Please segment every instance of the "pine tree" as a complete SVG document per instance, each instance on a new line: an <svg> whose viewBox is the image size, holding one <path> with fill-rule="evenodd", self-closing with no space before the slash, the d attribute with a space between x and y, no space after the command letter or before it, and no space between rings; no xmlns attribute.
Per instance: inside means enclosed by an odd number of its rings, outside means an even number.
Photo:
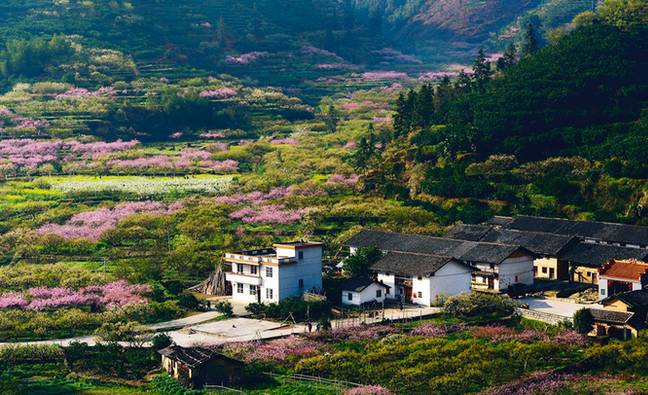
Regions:
<svg viewBox="0 0 648 395"><path fill-rule="evenodd" d="M472 89L473 82L470 76L462 69L455 83L455 89L460 92L464 92L471 91Z"/></svg>
<svg viewBox="0 0 648 395"><path fill-rule="evenodd" d="M428 84L426 84L421 87L419 92L416 98L414 111L417 115L417 121L415 125L424 128L428 128L431 124L433 120L434 114L434 102L433 104L434 97L433 88Z"/></svg>
<svg viewBox="0 0 648 395"><path fill-rule="evenodd" d="M521 48L522 55L525 56L537 51L540 47L536 29L535 25L533 23L529 23L526 27L524 34L523 41Z"/></svg>
<svg viewBox="0 0 648 395"><path fill-rule="evenodd" d="M476 59L475 60L473 68L474 72L473 75L474 87L477 91L481 92L485 92L486 85L491 78L492 74L490 63L486 61L485 51L481 48L480 48Z"/></svg>
<svg viewBox="0 0 648 395"><path fill-rule="evenodd" d="M393 125L395 133L397 136L403 133L407 130L406 117L406 102L404 94L401 92L397 100L396 105L396 113L394 119Z"/></svg>
<svg viewBox="0 0 648 395"><path fill-rule="evenodd" d="M326 123L326 127L328 132L333 133L337 131L338 121L339 123L339 117L337 111L333 105L332 104L329 108L325 122Z"/></svg>
<svg viewBox="0 0 648 395"><path fill-rule="evenodd" d="M517 49L514 43L510 43L504 53L502 57L497 60L497 68L502 71L505 71L518 62L517 53Z"/></svg>
<svg viewBox="0 0 648 395"><path fill-rule="evenodd" d="M225 24L224 20L222 16L220 16L217 22L216 26L214 40L215 38L215 43L218 48L220 48L224 46L225 38Z"/></svg>

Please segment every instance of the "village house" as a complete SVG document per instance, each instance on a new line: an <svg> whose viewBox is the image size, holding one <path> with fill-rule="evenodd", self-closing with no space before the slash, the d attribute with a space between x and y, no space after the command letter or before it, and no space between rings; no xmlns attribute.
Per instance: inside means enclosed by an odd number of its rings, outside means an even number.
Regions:
<svg viewBox="0 0 648 395"><path fill-rule="evenodd" d="M361 306L370 303L383 303L388 295L391 293L391 287L385 284L366 277L355 277L347 280L340 285L340 288L342 297L341 301L342 305L351 306Z"/></svg>
<svg viewBox="0 0 648 395"><path fill-rule="evenodd" d="M598 285L599 289L599 298L603 299L614 296L614 295L631 291L641 290L648 287L648 263L636 260L617 260L613 259L606 262L603 266L599 268L599 281Z"/></svg>
<svg viewBox="0 0 648 395"><path fill-rule="evenodd" d="M372 268L378 275L378 280L393 287L397 297L401 296L408 300L418 299L419 291L422 296L417 303L429 305L435 295L465 292L471 289L496 292L505 292L512 284L533 285L533 261L535 254L517 245L460 240L427 236L365 230L352 237L347 243L352 254L360 248L375 247L388 254ZM438 287L444 284L440 281L430 281L431 276L448 263L452 263L447 270L452 270L454 275L463 280L456 280L461 286L454 284L447 290ZM465 287L468 272L471 277L470 287ZM422 282L419 290L414 290L415 281ZM464 268L458 269L457 264Z"/></svg>
<svg viewBox="0 0 648 395"><path fill-rule="evenodd" d="M322 243L303 241L274 244L273 247L260 249L226 253L224 259L225 263L231 265L231 271L226 273L226 280L231 283L233 301L245 303L275 303L290 297L298 297L309 291L318 291L322 289Z"/></svg>
<svg viewBox="0 0 648 395"><path fill-rule="evenodd" d="M627 339L637 336L639 330L648 328L648 289L643 289L617 294L600 301L605 309L591 309L594 320L594 328L590 335L595 336L608 336L623 339Z"/></svg>
<svg viewBox="0 0 648 395"><path fill-rule="evenodd" d="M499 228L488 225L476 225L456 224L445 236L453 239L488 242L522 246L537 255L533 262L534 268L534 277L539 278L558 280L569 280L568 262L561 258L561 254L579 241L574 237L538 232L526 232Z"/></svg>
<svg viewBox="0 0 648 395"><path fill-rule="evenodd" d="M395 290L386 296L391 299L398 299L408 302L429 306L433 304L439 295L453 295L470 291L472 275L471 268L461 262L449 257L409 253L389 252L370 268L376 273L380 282Z"/></svg>
<svg viewBox="0 0 648 395"><path fill-rule="evenodd" d="M197 347L186 348L174 345L168 347L158 351L161 356L163 369L170 375L176 379L187 388L201 388L208 384L217 385L229 385L241 382L243 378L242 373L244 367L244 363L207 348Z"/></svg>
<svg viewBox="0 0 648 395"><path fill-rule="evenodd" d="M640 248L634 248L624 247L606 244L598 244L587 242L579 242L571 247L561 254L561 258L569 264L571 281L598 285L598 280L599 270L605 263L615 259L621 260L628 259L632 259L645 260L648 256L648 250Z"/></svg>

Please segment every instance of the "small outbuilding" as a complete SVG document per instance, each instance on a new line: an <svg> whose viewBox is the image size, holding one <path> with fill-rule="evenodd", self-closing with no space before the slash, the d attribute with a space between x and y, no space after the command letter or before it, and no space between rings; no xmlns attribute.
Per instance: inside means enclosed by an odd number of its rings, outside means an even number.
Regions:
<svg viewBox="0 0 648 395"><path fill-rule="evenodd" d="M226 356L216 351L201 347L194 347L186 348L175 345L170 346L158 351L162 358L162 368L187 388L201 388L208 384L221 385L229 385L241 382L243 378L243 371L244 363L235 359Z"/></svg>
<svg viewBox="0 0 648 395"><path fill-rule="evenodd" d="M648 287L648 263L641 261L632 259L628 260L621 260L611 259L599 268L599 299L603 299L611 297L617 294L641 290Z"/></svg>
<svg viewBox="0 0 648 395"><path fill-rule="evenodd" d="M342 305L360 306L369 303L382 303L390 292L391 287L381 282L376 281L367 277L358 277L349 279L342 283L340 287L342 295Z"/></svg>

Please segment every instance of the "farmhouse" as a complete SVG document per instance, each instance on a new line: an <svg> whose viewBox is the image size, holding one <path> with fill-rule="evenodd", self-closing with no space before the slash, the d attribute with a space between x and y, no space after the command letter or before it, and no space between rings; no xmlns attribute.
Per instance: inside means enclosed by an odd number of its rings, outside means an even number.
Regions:
<svg viewBox="0 0 648 395"><path fill-rule="evenodd" d="M636 260L610 260L599 268L599 298L602 299L626 292L631 291L641 290L648 287L648 263Z"/></svg>
<svg viewBox="0 0 648 395"><path fill-rule="evenodd" d="M574 237L538 232L530 232L497 228L486 225L474 225L456 224L445 236L455 239L496 243L522 246L537 255L534 261L534 277L539 278L565 280L569 279L569 271L568 262L560 258L561 254L579 241Z"/></svg>
<svg viewBox="0 0 648 395"><path fill-rule="evenodd" d="M565 260L570 266L570 281L589 283L595 285L599 284L598 279L599 268L607 262L616 259L634 259L645 260L648 256L648 250L639 248L635 248L623 247L605 244L596 244L588 242L579 242L571 247L561 254L561 259Z"/></svg>
<svg viewBox="0 0 648 395"><path fill-rule="evenodd" d="M321 290L322 286L322 243L316 242L298 241L286 243L275 244L270 248L242 251L225 254L224 261L232 267L231 271L226 273L226 280L231 283L233 300L246 303L275 303L289 297L297 297L308 291Z"/></svg>
<svg viewBox="0 0 648 395"><path fill-rule="evenodd" d="M452 295L470 291L472 274L471 268L459 261L449 257L409 253L389 252L380 260L372 266L372 270L376 272L380 282L386 284L395 291L387 295L388 298L397 299L428 306L435 302L438 295Z"/></svg>
<svg viewBox="0 0 648 395"><path fill-rule="evenodd" d="M595 336L607 336L625 339L636 337L639 331L648 327L648 289L643 289L624 293L620 293L604 299L600 302L603 306L605 310L591 310L594 317L595 327L591 334Z"/></svg>
<svg viewBox="0 0 648 395"><path fill-rule="evenodd" d="M367 303L375 302L376 303L382 303L391 292L391 287L378 281L376 281L367 277L357 277L346 280L340 287L342 295L342 304L352 306L361 306Z"/></svg>
<svg viewBox="0 0 648 395"><path fill-rule="evenodd" d="M205 385L209 384L222 385L228 385L242 381L243 362L228 357L224 355L209 349L200 347L185 348L175 345L173 345L158 351L161 355L163 369L185 386L191 388L201 388Z"/></svg>
<svg viewBox="0 0 648 395"><path fill-rule="evenodd" d="M414 282L410 285L409 281L414 275L423 281L424 275L437 273L437 265L445 264L449 262L458 263L472 270L471 279L472 289L499 292L506 291L509 286L516 284L533 285L533 261L535 254L518 245L469 241L427 236L365 230L352 237L347 243L352 254L359 248L374 247L388 253L402 253L398 255L388 255L384 261L373 268L379 275L378 279L395 288L395 292L399 292L395 277L399 271L402 282L403 296L407 299L410 292L414 292ZM424 295L421 299L429 303L430 299ZM451 288L462 292L467 289ZM441 293L431 291L430 296ZM412 296L418 296L418 292ZM408 271L403 270L406 266Z"/></svg>

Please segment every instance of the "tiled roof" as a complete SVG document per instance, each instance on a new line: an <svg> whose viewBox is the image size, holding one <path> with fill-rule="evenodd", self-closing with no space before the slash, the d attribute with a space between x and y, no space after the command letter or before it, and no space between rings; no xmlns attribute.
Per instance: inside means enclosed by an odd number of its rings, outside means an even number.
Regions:
<svg viewBox="0 0 648 395"><path fill-rule="evenodd" d="M461 240L480 241L487 233L491 228L492 226L484 225L455 224L444 236L444 237Z"/></svg>
<svg viewBox="0 0 648 395"><path fill-rule="evenodd" d="M481 241L508 244L519 245L539 255L546 256L556 256L566 247L571 243L574 243L576 239L574 237L538 232L528 232L505 229L492 229L485 234Z"/></svg>
<svg viewBox="0 0 648 395"><path fill-rule="evenodd" d="M639 281L642 277L648 273L648 263L641 261L632 259L628 260L618 260L612 259L604 264L599 270L599 275L619 279L625 279L631 281Z"/></svg>
<svg viewBox="0 0 648 395"><path fill-rule="evenodd" d="M604 222L590 221L579 221L556 218L551 218L527 216L515 216L505 227L509 229L515 229L525 231L533 231L596 239L609 242L632 244L643 246L648 245L648 227Z"/></svg>
<svg viewBox="0 0 648 395"><path fill-rule="evenodd" d="M361 292L368 287L373 284L377 284L386 288L390 288L390 287L380 282L371 279L367 277L354 277L356 278L351 278L343 282L340 286L340 290L350 290L356 292Z"/></svg>
<svg viewBox="0 0 648 395"><path fill-rule="evenodd" d="M166 356L172 359L180 362L189 367L193 368L199 366L208 361L216 354L216 352L206 348L198 347L186 348L175 345L170 346L158 351L162 355Z"/></svg>
<svg viewBox="0 0 648 395"><path fill-rule="evenodd" d="M598 322L617 324L624 324L628 323L631 319L635 313L600 309L590 309L595 321Z"/></svg>
<svg viewBox="0 0 648 395"><path fill-rule="evenodd" d="M643 308L648 307L648 290L638 290L620 294L614 296L611 298L616 298L620 300L630 306L634 308Z"/></svg>
<svg viewBox="0 0 648 395"><path fill-rule="evenodd" d="M419 235L415 235L378 231L365 230L350 238L346 245L359 248L368 247L375 247L385 251L433 255L437 256L450 257L466 261L498 264L520 249L529 255L533 254L517 245L510 245L506 244L468 241Z"/></svg>
<svg viewBox="0 0 648 395"><path fill-rule="evenodd" d="M407 276L423 276L427 277L439 270L449 262L453 260L452 257L431 255L426 255L409 253L389 252L371 267L371 271L386 273L390 273Z"/></svg>
<svg viewBox="0 0 648 395"><path fill-rule="evenodd" d="M601 266L606 262L613 259L637 259L642 260L648 258L648 249L622 247L600 244L584 242L580 242L570 246L564 252L560 254L560 258L575 263L592 267L597 267Z"/></svg>

